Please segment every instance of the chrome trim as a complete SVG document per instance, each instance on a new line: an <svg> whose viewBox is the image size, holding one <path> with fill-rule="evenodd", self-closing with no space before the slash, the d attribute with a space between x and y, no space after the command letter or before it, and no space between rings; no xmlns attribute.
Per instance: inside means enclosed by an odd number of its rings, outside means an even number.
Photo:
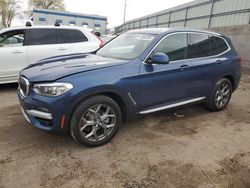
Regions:
<svg viewBox="0 0 250 188"><path fill-rule="evenodd" d="M130 92L129 91L128 95L135 106L136 106L136 102L133 98Z"/></svg>
<svg viewBox="0 0 250 188"><path fill-rule="evenodd" d="M36 110L27 110L27 113L32 116L44 119L51 120L52 120L52 115L49 113Z"/></svg>
<svg viewBox="0 0 250 188"><path fill-rule="evenodd" d="M31 122L23 108L21 106L21 110L23 115L27 122L31 123Z"/></svg>
<svg viewBox="0 0 250 188"><path fill-rule="evenodd" d="M49 87L64 86L70 89L74 88L73 87L73 85L69 83L59 82L56 82L52 83L47 83L35 84L34 87L38 87L39 86L44 87L48 86Z"/></svg>
<svg viewBox="0 0 250 188"><path fill-rule="evenodd" d="M228 43L220 34L206 32L202 33L204 32L200 32L194 31L195 32L190 31L186 32L176 32L165 35L163 38L162 37L150 52L144 59L142 63L148 65L148 63L146 63L146 61L151 54L154 50L159 44L159 43L167 37L172 35L179 34L191 34L189 33L197 34L201 34L210 36L214 36L220 38L224 40L228 47L229 48L225 51L217 55L204 57L198 58L189 58L181 60L171 61L168 63L183 62L181 61L194 60L205 59L209 58L218 57L230 51L231 49L230 45ZM160 65L158 64L149 64L152 65Z"/></svg>
<svg viewBox="0 0 250 188"><path fill-rule="evenodd" d="M207 97L198 97L200 98L196 98L180 102L179 102L172 104L159 107L150 109L148 110L142 111L138 113L142 114L146 114L158 111L167 109L175 107L180 106L191 103L200 101L206 98Z"/></svg>
<svg viewBox="0 0 250 188"><path fill-rule="evenodd" d="M21 76L20 76L18 80L18 88L22 96L24 97L28 96L30 87L30 85L29 81L25 78ZM26 89L24 92L20 86L19 81L21 79L25 81Z"/></svg>

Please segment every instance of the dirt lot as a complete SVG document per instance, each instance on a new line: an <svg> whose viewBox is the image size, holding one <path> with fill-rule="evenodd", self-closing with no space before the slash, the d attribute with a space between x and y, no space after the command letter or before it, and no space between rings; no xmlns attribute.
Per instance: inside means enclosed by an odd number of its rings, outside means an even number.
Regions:
<svg viewBox="0 0 250 188"><path fill-rule="evenodd" d="M199 187L203 188L224 187L250 188L250 75L244 74L238 90L234 93L231 103L225 111L217 113L208 112L199 105L191 107L148 115L127 123L123 126L116 137L107 145L97 148L88 148L78 145L69 137L51 134L35 129L25 121L21 114L15 92L16 85L10 85L0 86L0 187L101 187L122 187L129 188L150 187L155 188L168 187ZM175 113L185 115L177 117Z"/></svg>

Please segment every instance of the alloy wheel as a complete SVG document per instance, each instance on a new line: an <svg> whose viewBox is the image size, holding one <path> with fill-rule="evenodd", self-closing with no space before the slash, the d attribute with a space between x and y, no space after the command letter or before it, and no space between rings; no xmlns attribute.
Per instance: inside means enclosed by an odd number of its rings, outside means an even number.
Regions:
<svg viewBox="0 0 250 188"><path fill-rule="evenodd" d="M116 115L113 109L109 105L103 104L97 104L87 109L82 115L80 119L79 126L81 135L86 139L90 141L100 141L106 138L112 131L116 124Z"/></svg>
<svg viewBox="0 0 250 188"><path fill-rule="evenodd" d="M231 87L229 82L224 81L224 82L221 83L218 87L215 94L215 103L218 108L222 108L229 102L231 93Z"/></svg>

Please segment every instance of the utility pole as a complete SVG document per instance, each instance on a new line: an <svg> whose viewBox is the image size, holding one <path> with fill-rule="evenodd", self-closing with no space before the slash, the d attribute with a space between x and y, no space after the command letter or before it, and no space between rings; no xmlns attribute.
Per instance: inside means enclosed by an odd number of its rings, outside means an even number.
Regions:
<svg viewBox="0 0 250 188"><path fill-rule="evenodd" d="M126 12L127 4L127 0L125 0L124 9L124 18L123 23L125 23L126 19Z"/></svg>

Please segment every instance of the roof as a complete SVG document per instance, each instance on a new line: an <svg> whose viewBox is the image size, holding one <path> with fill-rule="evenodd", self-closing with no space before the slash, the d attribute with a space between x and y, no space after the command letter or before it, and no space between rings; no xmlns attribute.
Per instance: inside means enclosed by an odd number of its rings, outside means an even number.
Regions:
<svg viewBox="0 0 250 188"><path fill-rule="evenodd" d="M91 29L83 28L84 27L70 26L61 26L45 25L40 25L38 26L18 26L14 27L6 28L0 31L0 33L8 31L16 30L29 29L43 29L41 28L54 29L52 28L57 29L76 29L81 30L92 31Z"/></svg>
<svg viewBox="0 0 250 188"><path fill-rule="evenodd" d="M168 31L171 29L169 28L148 28L146 29L140 29L128 31L127 33L138 33L153 34L157 34L157 35Z"/></svg>
<svg viewBox="0 0 250 188"><path fill-rule="evenodd" d="M33 13L44 14L60 16L72 17L76 18L91 19L106 21L107 21L107 17L103 16L95 15L91 15L85 14L75 13L64 11L47 10L43 9L35 9L34 8Z"/></svg>
<svg viewBox="0 0 250 188"><path fill-rule="evenodd" d="M185 28L150 28L146 29L141 29L128 31L127 33L141 33L150 34L154 34L158 35L163 33L178 32L194 32L205 33L215 35L221 35L221 34L209 31L199 29Z"/></svg>

